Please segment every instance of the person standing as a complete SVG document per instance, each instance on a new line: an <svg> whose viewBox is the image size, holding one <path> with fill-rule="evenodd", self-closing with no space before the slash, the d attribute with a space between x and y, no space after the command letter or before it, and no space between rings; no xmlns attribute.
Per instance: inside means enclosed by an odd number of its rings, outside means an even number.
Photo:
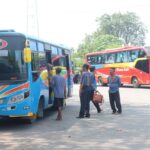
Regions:
<svg viewBox="0 0 150 150"><path fill-rule="evenodd" d="M66 96L66 81L64 77L60 75L61 71L61 68L56 68L56 75L52 78L51 82L54 92L54 99L57 107L58 113L56 120L62 120L62 110L64 99Z"/></svg>
<svg viewBox="0 0 150 150"><path fill-rule="evenodd" d="M91 77L92 81L92 85L91 96L91 100L94 105L96 108L98 113L100 113L102 111L100 107L99 103L95 103L93 100L94 92L97 88L97 85L95 75L95 68L93 65L91 68L90 66Z"/></svg>
<svg viewBox="0 0 150 150"><path fill-rule="evenodd" d="M120 97L119 88L121 85L120 77L115 74L115 68L111 68L110 70L110 74L108 78L109 94L110 105L112 110L112 114L117 114L115 113L121 114L122 112L122 108L120 100Z"/></svg>
<svg viewBox="0 0 150 150"><path fill-rule="evenodd" d="M79 95L80 97L80 109L79 116L76 118L81 118L88 117L89 119L90 115L90 111L89 113L90 107L90 99L91 83L91 74L92 73L88 72L89 66L86 64L84 64L82 68L82 75L80 83Z"/></svg>

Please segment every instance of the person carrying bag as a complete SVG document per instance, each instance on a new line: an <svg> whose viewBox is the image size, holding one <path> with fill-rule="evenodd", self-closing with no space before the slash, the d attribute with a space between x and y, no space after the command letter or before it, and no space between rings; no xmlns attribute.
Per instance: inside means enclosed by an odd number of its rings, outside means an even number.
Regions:
<svg viewBox="0 0 150 150"><path fill-rule="evenodd" d="M96 108L98 113L100 113L102 111L99 104L100 103L103 101L100 101L100 97L97 90L97 85L95 77L95 67L91 66L93 67L90 67L91 77L91 81L92 81L91 85L92 89L91 88L91 92L90 96L91 94L90 98L92 102Z"/></svg>

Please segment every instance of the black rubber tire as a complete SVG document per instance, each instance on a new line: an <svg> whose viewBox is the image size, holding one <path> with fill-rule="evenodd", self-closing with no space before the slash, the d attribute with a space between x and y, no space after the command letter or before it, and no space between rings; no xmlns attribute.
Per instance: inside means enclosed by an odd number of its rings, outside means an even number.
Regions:
<svg viewBox="0 0 150 150"><path fill-rule="evenodd" d="M138 79L135 77L133 77L132 80L132 84L133 88L137 88L141 86L140 85Z"/></svg>
<svg viewBox="0 0 150 150"><path fill-rule="evenodd" d="M44 102L41 98L38 106L37 117L39 119L43 119L44 117Z"/></svg>

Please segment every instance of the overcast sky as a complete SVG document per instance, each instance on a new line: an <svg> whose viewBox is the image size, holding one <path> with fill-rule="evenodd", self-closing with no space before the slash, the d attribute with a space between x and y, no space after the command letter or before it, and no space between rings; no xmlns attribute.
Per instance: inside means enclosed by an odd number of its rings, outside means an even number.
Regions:
<svg viewBox="0 0 150 150"><path fill-rule="evenodd" d="M140 17L142 21L147 27L149 31L146 41L147 45L150 45L150 16L149 18L150 10L150 0L37 0L37 13L39 33L39 37L48 41L53 41L57 43L61 43L67 45L67 46L76 48L80 42L84 39L85 34L90 34L97 29L97 25L95 19L99 17L105 13L111 14L115 12L123 12L123 13L127 11L134 12ZM35 8L32 4L35 0L0 0L0 29L14 29L17 31L25 33L28 31L31 34L37 34L37 29L36 16L33 18L30 16L36 13ZM29 2L28 7L28 14L27 11L27 1ZM27 13L29 18L27 24ZM36 26L32 26L36 24Z"/></svg>

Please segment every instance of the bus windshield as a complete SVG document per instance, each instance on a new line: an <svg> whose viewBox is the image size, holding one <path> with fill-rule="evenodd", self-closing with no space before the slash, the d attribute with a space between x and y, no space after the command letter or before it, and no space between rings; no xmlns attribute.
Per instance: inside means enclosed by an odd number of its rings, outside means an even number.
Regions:
<svg viewBox="0 0 150 150"><path fill-rule="evenodd" d="M23 58L23 51L19 50L0 50L0 82L10 82L23 81L27 79L27 65L24 63Z"/></svg>

